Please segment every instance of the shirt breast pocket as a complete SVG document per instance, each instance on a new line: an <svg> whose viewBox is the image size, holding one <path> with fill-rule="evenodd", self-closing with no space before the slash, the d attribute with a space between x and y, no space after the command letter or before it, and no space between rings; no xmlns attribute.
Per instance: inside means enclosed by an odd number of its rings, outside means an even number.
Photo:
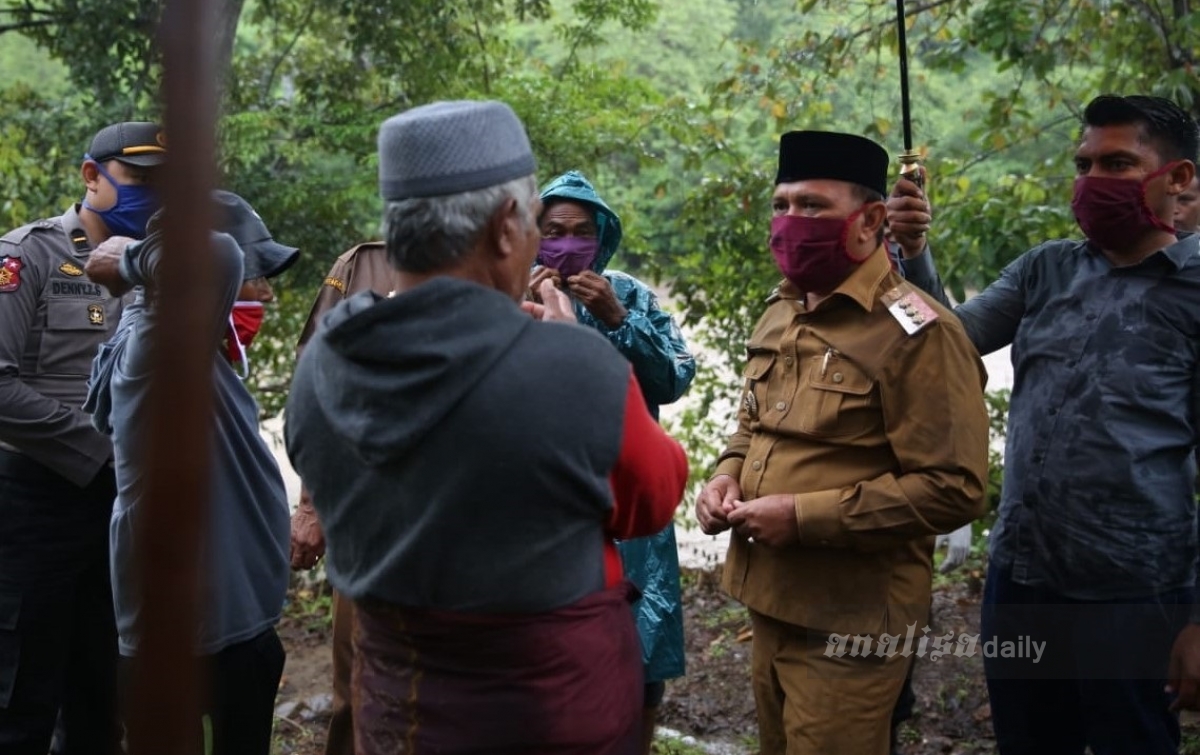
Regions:
<svg viewBox="0 0 1200 755"><path fill-rule="evenodd" d="M88 375L99 346L108 338L120 315L120 299L62 297L47 299L45 328L42 334L38 359L38 370L40 374Z"/></svg>
<svg viewBox="0 0 1200 755"><path fill-rule="evenodd" d="M758 422L762 411L767 407L767 395L770 373L775 360L775 354L771 352L752 352L749 356L743 375L745 382L742 399L741 408L745 411L751 422Z"/></svg>
<svg viewBox="0 0 1200 755"><path fill-rule="evenodd" d="M882 422L880 407L875 381L858 367L842 358L829 361L823 356L810 358L796 407L798 428L805 434L826 438L851 438L876 431Z"/></svg>

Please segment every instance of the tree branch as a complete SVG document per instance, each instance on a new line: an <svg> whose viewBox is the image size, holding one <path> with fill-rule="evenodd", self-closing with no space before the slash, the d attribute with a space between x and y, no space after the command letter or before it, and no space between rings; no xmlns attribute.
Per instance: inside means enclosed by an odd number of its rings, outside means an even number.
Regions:
<svg viewBox="0 0 1200 755"><path fill-rule="evenodd" d="M37 20L31 20L0 25L0 34L12 31L22 31L27 29L50 26L57 24L58 20L42 19Z"/></svg>
<svg viewBox="0 0 1200 755"><path fill-rule="evenodd" d="M473 7L471 9L473 21L475 36L480 48L483 66L483 80L484 92L490 94L491 90L490 83L490 68L486 41L483 35L480 27L477 8Z"/></svg>
<svg viewBox="0 0 1200 755"><path fill-rule="evenodd" d="M312 0L309 5L304 17L294 34L283 50L274 62L262 90L262 97L264 101L269 100L271 91L278 71L282 64L289 56L301 37L306 31L317 6L318 0Z"/></svg>

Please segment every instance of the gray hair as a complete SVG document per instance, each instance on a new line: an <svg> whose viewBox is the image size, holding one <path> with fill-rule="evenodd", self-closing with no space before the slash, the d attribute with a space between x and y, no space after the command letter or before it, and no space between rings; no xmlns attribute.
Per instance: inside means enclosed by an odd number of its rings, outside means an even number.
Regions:
<svg viewBox="0 0 1200 755"><path fill-rule="evenodd" d="M537 223L531 208L538 189L533 174L483 189L442 196L412 198L388 202L384 211L383 231L389 260L393 267L406 272L423 273L449 267L466 256L486 224L499 207L509 199L515 199L526 228Z"/></svg>

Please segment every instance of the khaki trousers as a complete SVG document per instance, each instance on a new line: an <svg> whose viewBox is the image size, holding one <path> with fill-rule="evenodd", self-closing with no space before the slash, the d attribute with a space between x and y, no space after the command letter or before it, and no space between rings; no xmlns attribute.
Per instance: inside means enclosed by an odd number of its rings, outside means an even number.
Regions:
<svg viewBox="0 0 1200 755"><path fill-rule="evenodd" d="M813 632L751 611L753 631L752 678L759 729L760 755L889 755L892 712L903 686L910 659L898 654L891 657L826 657L828 633Z"/></svg>
<svg viewBox="0 0 1200 755"><path fill-rule="evenodd" d="M354 755L353 728L351 702L351 675L353 663L353 644L354 609L353 601L334 591L333 598L334 613L333 624L333 704L324 755Z"/></svg>

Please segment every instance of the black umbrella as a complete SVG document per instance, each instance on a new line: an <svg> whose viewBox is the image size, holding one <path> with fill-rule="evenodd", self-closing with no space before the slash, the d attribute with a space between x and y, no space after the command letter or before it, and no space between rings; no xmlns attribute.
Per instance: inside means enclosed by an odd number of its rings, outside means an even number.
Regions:
<svg viewBox="0 0 1200 755"><path fill-rule="evenodd" d="M901 165L901 175L923 187L924 175L920 168L920 156L913 149L909 86L905 15L904 0L896 0L901 92L902 120L904 151L899 158Z"/></svg>

